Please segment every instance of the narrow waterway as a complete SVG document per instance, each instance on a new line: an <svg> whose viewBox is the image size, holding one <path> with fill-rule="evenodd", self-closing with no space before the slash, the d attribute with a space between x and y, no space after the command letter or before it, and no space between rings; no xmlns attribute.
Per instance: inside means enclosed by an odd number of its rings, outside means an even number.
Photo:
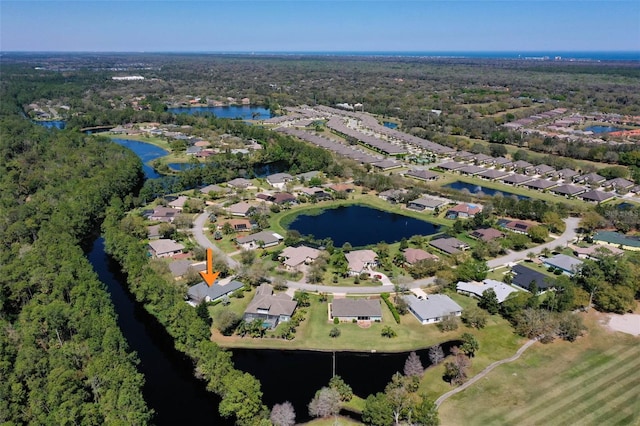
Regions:
<svg viewBox="0 0 640 426"><path fill-rule="evenodd" d="M154 317L145 311L126 290L124 274L120 270L119 265L109 258L104 249L104 241L101 237L95 241L88 258L100 279L107 287L118 315L118 324L131 348L136 351L140 360L139 371L145 376L144 397L150 407L155 411L154 425L233 425L232 421L222 419L218 413L219 398L206 390L205 383L194 378L192 363L173 347L172 339Z"/></svg>

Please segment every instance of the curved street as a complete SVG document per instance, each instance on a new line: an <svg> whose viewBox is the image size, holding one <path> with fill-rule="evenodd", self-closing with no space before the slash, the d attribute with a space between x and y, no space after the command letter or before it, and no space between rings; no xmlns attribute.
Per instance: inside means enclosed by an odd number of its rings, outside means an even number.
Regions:
<svg viewBox="0 0 640 426"><path fill-rule="evenodd" d="M545 248L552 249L560 245L564 247L577 238L577 234L576 229L581 218L570 217L564 220L566 227L564 233L552 241L535 247L531 249L518 252L512 251L505 255L486 262L491 270L497 268L526 259L529 252L537 254L541 253ZM332 286L320 285L294 281L287 281L287 287L294 289L305 290L311 292L354 294L375 294L395 291L394 285L388 284L377 286L362 286L354 287ZM210 248L215 252L223 256L230 267L234 269L239 266L239 262L229 256L209 240L205 233L204 229L210 214L205 212L199 215L194 222L192 233L197 243L203 247ZM434 282L434 277L429 277L424 279L413 281L405 285L409 289L427 286Z"/></svg>

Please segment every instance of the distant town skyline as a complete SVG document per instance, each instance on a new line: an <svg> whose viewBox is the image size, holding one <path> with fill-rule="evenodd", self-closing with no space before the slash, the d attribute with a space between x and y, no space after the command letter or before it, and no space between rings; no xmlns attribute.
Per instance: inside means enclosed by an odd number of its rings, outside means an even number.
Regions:
<svg viewBox="0 0 640 426"><path fill-rule="evenodd" d="M169 52L433 52L465 52L490 51L521 52L546 51L640 51L640 1L611 0L605 1L562 0L558 1L483 1L431 0L397 1L336 0L314 1L155 1L23 1L1 0L0 5L0 51Z"/></svg>

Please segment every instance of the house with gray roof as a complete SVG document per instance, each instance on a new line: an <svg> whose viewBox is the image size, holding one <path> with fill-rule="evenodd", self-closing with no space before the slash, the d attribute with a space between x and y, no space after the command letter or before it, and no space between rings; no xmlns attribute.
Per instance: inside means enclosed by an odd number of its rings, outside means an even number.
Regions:
<svg viewBox="0 0 640 426"><path fill-rule="evenodd" d="M610 187L614 189L615 190L628 190L634 186L634 182L632 182L626 179L617 177L619 178L610 179L602 184L603 187Z"/></svg>
<svg viewBox="0 0 640 426"><path fill-rule="evenodd" d="M422 324L429 324L438 323L448 316L460 316L462 312L462 308L454 301L446 295L436 294L431 294L422 300L412 294L401 297L408 303L409 309L416 318Z"/></svg>
<svg viewBox="0 0 640 426"><path fill-rule="evenodd" d="M440 168L449 171L454 171L459 169L465 167L465 164L456 162L446 162L448 163L443 163L437 166Z"/></svg>
<svg viewBox="0 0 640 426"><path fill-rule="evenodd" d="M585 184L592 185L598 185L604 183L606 180L606 178L596 173L589 173L589 174L578 177L580 178L574 179L578 182L581 182Z"/></svg>
<svg viewBox="0 0 640 426"><path fill-rule="evenodd" d="M522 160L519 160L512 163L512 167L515 169L524 171L525 172L529 171L533 166L532 164L526 161Z"/></svg>
<svg viewBox="0 0 640 426"><path fill-rule="evenodd" d="M425 181L433 181L438 179L441 175L441 174L427 170L423 170L413 169L415 170L410 170L405 173L405 176Z"/></svg>
<svg viewBox="0 0 640 426"><path fill-rule="evenodd" d="M615 196L615 194L610 192L605 192L597 190L593 190L582 193L579 197L585 201L588 201L598 203L604 202L613 199Z"/></svg>
<svg viewBox="0 0 640 426"><path fill-rule="evenodd" d="M411 201L407 204L407 208L414 210L421 211L427 210L429 211L433 211L438 208L448 205L448 202L442 200L424 196L422 197Z"/></svg>
<svg viewBox="0 0 640 426"><path fill-rule="evenodd" d="M463 282L461 281L457 283L456 288L457 292L463 294L480 298L486 290L492 289L496 295L498 303L502 303L512 293L517 291L515 288L508 285L506 283L490 279L486 279L481 282Z"/></svg>
<svg viewBox="0 0 640 426"><path fill-rule="evenodd" d="M404 196L408 191L405 189L391 189L380 192L378 195L378 197L393 204L398 203Z"/></svg>
<svg viewBox="0 0 640 426"><path fill-rule="evenodd" d="M558 254L550 258L546 258L542 263L548 267L553 267L562 270L563 273L567 275L573 275L576 271L579 266L583 264L583 261L573 257L563 254Z"/></svg>
<svg viewBox="0 0 640 426"><path fill-rule="evenodd" d="M272 231L265 230L247 236L241 237L236 238L236 243L242 248L246 250L251 250L259 248L265 248L274 246L278 244L285 239L284 237Z"/></svg>
<svg viewBox="0 0 640 426"><path fill-rule="evenodd" d="M284 189L287 183L293 180L293 176L287 173L276 173L266 177L266 181L273 187L281 190Z"/></svg>
<svg viewBox="0 0 640 426"><path fill-rule="evenodd" d="M429 242L430 245L445 253L450 255L459 253L470 248L470 246L463 242L455 238L451 237L445 238L447 237L433 240Z"/></svg>
<svg viewBox="0 0 640 426"><path fill-rule="evenodd" d="M542 190L540 191L545 190L555 186L559 183L545 179L535 179L535 180L528 182L524 183L523 185L531 189Z"/></svg>
<svg viewBox="0 0 640 426"><path fill-rule="evenodd" d="M541 176L545 176L555 172L555 168L552 167L545 164L539 164L541 165L534 166L533 171L534 169L534 173Z"/></svg>
<svg viewBox="0 0 640 426"><path fill-rule="evenodd" d="M566 168L565 168L553 173L553 177L557 177L563 179L571 179L579 174L579 173L572 169Z"/></svg>
<svg viewBox="0 0 640 426"><path fill-rule="evenodd" d="M335 298L329 306L330 319L338 318L340 322L365 321L373 321L380 322L382 319L382 311L379 299L369 299Z"/></svg>
<svg viewBox="0 0 640 426"><path fill-rule="evenodd" d="M222 298L244 287L244 284L238 281L229 278L225 279L217 280L213 285L209 286L203 281L191 287L187 290L187 296L188 302L194 306L202 302L213 302Z"/></svg>
<svg viewBox="0 0 640 426"><path fill-rule="evenodd" d="M230 192L229 188L224 188L218 185L212 184L213 185L208 185L199 189L200 192L204 194L217 193L221 194Z"/></svg>
<svg viewBox="0 0 640 426"><path fill-rule="evenodd" d="M520 174L512 174L500 180L504 183L516 186L519 185L532 180L534 179L532 177Z"/></svg>
<svg viewBox="0 0 640 426"><path fill-rule="evenodd" d="M485 171L487 170L483 167L474 165L468 165L457 170L462 174L473 176Z"/></svg>
<svg viewBox="0 0 640 426"><path fill-rule="evenodd" d="M250 180L243 178L236 178L227 182L227 185L233 187L237 189L246 189L253 186L253 184Z"/></svg>
<svg viewBox="0 0 640 426"><path fill-rule="evenodd" d="M290 320L297 306L297 302L290 296L285 293L273 294L273 288L270 284L263 283L257 288L256 293L253 299L249 304L243 314L243 321L250 322L256 319L262 320L265 327L272 329L276 327L280 322L286 322Z"/></svg>
<svg viewBox="0 0 640 426"><path fill-rule="evenodd" d="M231 205L225 208L234 216L246 217L250 214L252 210L257 208L257 204L242 201Z"/></svg>
<svg viewBox="0 0 640 426"><path fill-rule="evenodd" d="M477 174L479 175L476 176L489 180L494 180L502 178L509 175L509 174L510 173L503 170L489 169L482 172Z"/></svg>
<svg viewBox="0 0 640 426"><path fill-rule="evenodd" d="M185 246L173 240L169 239L158 239L156 240L151 240L147 245L151 254L154 258L158 258L169 257L183 252Z"/></svg>
<svg viewBox="0 0 640 426"><path fill-rule="evenodd" d="M558 195L563 195L567 197L575 196L584 192L588 189L586 187L569 184L558 186L550 189L550 192L554 193Z"/></svg>
<svg viewBox="0 0 640 426"><path fill-rule="evenodd" d="M191 270L198 272L206 270L206 263L204 262L192 263L192 261L186 259L182 259L171 262L168 266L173 276L177 280L181 278L185 275Z"/></svg>

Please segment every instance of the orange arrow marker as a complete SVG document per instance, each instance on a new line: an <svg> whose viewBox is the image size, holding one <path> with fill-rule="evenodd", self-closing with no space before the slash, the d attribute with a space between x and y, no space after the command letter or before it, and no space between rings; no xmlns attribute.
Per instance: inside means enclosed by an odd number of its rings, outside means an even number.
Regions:
<svg viewBox="0 0 640 426"><path fill-rule="evenodd" d="M219 276L220 272L213 272L212 249L207 247L207 267L206 271L201 271L200 273L203 279L209 287L213 285L218 276Z"/></svg>

